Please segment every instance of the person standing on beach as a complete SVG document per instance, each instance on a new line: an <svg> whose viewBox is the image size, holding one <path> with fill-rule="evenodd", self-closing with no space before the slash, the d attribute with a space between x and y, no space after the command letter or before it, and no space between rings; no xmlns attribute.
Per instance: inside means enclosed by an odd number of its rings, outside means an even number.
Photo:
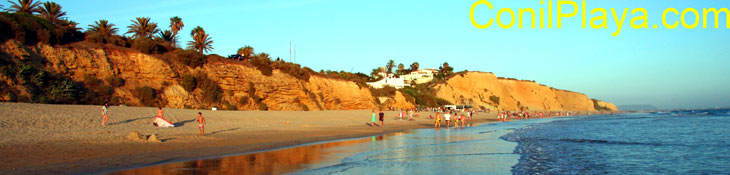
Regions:
<svg viewBox="0 0 730 175"><path fill-rule="evenodd" d="M444 118L447 123L447 126L445 127L449 128L450 126L450 121L451 113L452 112L449 111L445 112L444 117Z"/></svg>
<svg viewBox="0 0 730 175"><path fill-rule="evenodd" d="M461 114L459 118L460 118L461 124L461 129L462 127L463 129L466 124L466 118L467 120L466 116L463 115L465 114Z"/></svg>
<svg viewBox="0 0 730 175"><path fill-rule="evenodd" d="M378 126L383 127L384 123L384 117L385 115L383 111L381 110L379 114L379 119L380 125Z"/></svg>
<svg viewBox="0 0 730 175"><path fill-rule="evenodd" d="M200 132L199 136L204 136L204 127L206 123L206 121L204 117L203 117L201 112L198 112L198 117L196 121L198 121L198 127Z"/></svg>
<svg viewBox="0 0 730 175"><path fill-rule="evenodd" d="M105 103L102 108L103 120L102 118L101 126L104 126L108 119L108 114L107 116L108 110L108 104Z"/></svg>
<svg viewBox="0 0 730 175"><path fill-rule="evenodd" d="M435 122L434 126L437 128L440 128L441 126L441 117L439 112L436 112L435 118Z"/></svg>
<svg viewBox="0 0 730 175"><path fill-rule="evenodd" d="M454 114L454 118L456 119L455 124L455 129L458 129L459 127L459 123L462 119L462 116L464 115L460 115L460 113L458 112Z"/></svg>
<svg viewBox="0 0 730 175"><path fill-rule="evenodd" d="M375 109L372 110L371 119L371 126L374 127L376 126L376 121L377 121Z"/></svg>

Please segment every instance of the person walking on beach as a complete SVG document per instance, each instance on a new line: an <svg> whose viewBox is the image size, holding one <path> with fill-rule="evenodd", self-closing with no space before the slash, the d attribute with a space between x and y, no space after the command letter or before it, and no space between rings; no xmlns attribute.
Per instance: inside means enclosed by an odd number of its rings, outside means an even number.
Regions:
<svg viewBox="0 0 730 175"><path fill-rule="evenodd" d="M439 112L436 112L435 118L435 122L434 126L437 128L440 128L441 126L441 117Z"/></svg>
<svg viewBox="0 0 730 175"><path fill-rule="evenodd" d="M198 122L198 127L200 132L199 136L204 136L204 127L206 123L206 121L204 117L203 117L201 112L198 112L198 116L196 121Z"/></svg>
<svg viewBox="0 0 730 175"><path fill-rule="evenodd" d="M108 110L108 104L105 103L102 108L103 120L102 118L101 126L104 126L108 119L108 114L107 116Z"/></svg>
<svg viewBox="0 0 730 175"><path fill-rule="evenodd" d="M371 126L374 127L376 126L377 117L376 114L375 109L372 110L371 119Z"/></svg>
<svg viewBox="0 0 730 175"><path fill-rule="evenodd" d="M379 119L380 125L378 126L383 127L384 123L384 117L385 115L383 111L381 110L379 114Z"/></svg>

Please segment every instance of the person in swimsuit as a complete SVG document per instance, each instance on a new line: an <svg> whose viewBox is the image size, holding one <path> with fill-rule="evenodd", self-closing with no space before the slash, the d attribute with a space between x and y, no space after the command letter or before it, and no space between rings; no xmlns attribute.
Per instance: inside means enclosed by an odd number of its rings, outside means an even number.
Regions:
<svg viewBox="0 0 730 175"><path fill-rule="evenodd" d="M103 107L102 108L103 120L102 118L101 126L104 126L108 119L108 114L107 116L108 110L108 104L105 103Z"/></svg>
<svg viewBox="0 0 730 175"><path fill-rule="evenodd" d="M372 110L371 119L371 126L374 127L376 126L376 123L377 119L375 109Z"/></svg>
<svg viewBox="0 0 730 175"><path fill-rule="evenodd" d="M196 121L198 121L198 125L199 131L200 131L199 136L203 136L204 134L204 127L206 123L206 121L204 117L203 117L201 112L198 112L198 117Z"/></svg>
<svg viewBox="0 0 730 175"><path fill-rule="evenodd" d="M438 111L435 116L435 122L434 126L437 128L440 128L441 126L441 119L440 114Z"/></svg>
<svg viewBox="0 0 730 175"><path fill-rule="evenodd" d="M385 115L383 111L381 110L379 114L379 119L380 125L378 126L383 127L384 123L384 117Z"/></svg>
<svg viewBox="0 0 730 175"><path fill-rule="evenodd" d="M454 118L456 119L455 124L455 128L458 128L459 127L459 123L461 120L460 115L458 112L454 114Z"/></svg>
<svg viewBox="0 0 730 175"><path fill-rule="evenodd" d="M164 120L164 115L163 111L161 107L158 107L158 112L157 117L163 118Z"/></svg>
<svg viewBox="0 0 730 175"><path fill-rule="evenodd" d="M464 128L465 126L465 122L467 119L467 117L462 114L461 116L460 114L461 127Z"/></svg>

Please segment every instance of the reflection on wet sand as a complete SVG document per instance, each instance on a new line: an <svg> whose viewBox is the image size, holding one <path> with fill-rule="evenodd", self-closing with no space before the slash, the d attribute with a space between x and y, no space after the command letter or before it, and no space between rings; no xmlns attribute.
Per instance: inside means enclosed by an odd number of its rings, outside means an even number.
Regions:
<svg viewBox="0 0 730 175"><path fill-rule="evenodd" d="M272 151L257 153L223 157L211 159L199 160L159 165L141 168L114 172L108 174L115 175L132 175L147 174L151 175L172 174L270 174L281 174L290 172L301 168L300 165L312 164L322 161L327 154L336 154L336 152L328 152L328 148L340 147L358 143L379 141L383 140L386 136L373 136L369 138L348 140L309 145L295 147ZM407 133L395 133L390 135L402 135Z"/></svg>

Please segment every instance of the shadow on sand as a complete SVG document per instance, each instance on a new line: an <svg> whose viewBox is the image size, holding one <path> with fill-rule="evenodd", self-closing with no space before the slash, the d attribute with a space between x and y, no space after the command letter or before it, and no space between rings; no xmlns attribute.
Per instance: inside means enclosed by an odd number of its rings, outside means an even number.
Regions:
<svg viewBox="0 0 730 175"><path fill-rule="evenodd" d="M192 119L190 120L186 120L174 123L175 128L176 127L180 127L183 126L187 123L193 122L197 120L196 119Z"/></svg>
<svg viewBox="0 0 730 175"><path fill-rule="evenodd" d="M241 128L233 128L229 129L216 131L209 133L205 134L207 135L211 135L219 133L232 131L240 129Z"/></svg>
<svg viewBox="0 0 730 175"><path fill-rule="evenodd" d="M153 116L151 117L142 117L133 119L129 119L127 120L114 123L110 123L106 125L113 125L124 124L132 122L139 120L148 119L152 119L156 117Z"/></svg>
<svg viewBox="0 0 730 175"><path fill-rule="evenodd" d="M374 127L378 127L379 125L378 124L366 123L367 126Z"/></svg>

